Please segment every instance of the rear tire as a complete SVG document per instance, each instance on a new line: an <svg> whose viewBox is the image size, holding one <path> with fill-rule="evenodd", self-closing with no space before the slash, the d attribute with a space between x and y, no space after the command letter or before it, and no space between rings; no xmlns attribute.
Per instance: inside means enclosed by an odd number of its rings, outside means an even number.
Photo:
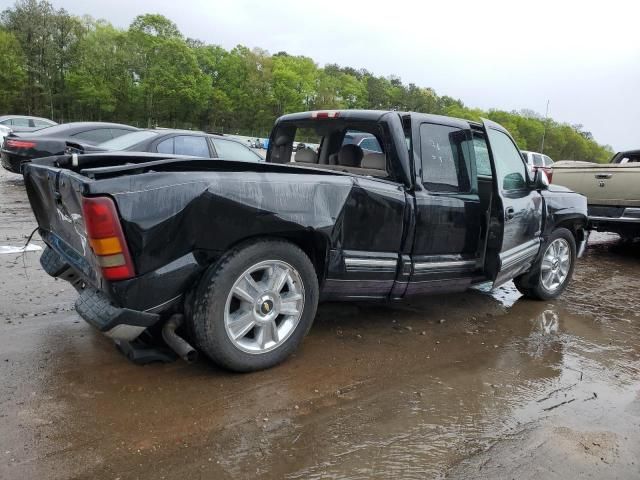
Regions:
<svg viewBox="0 0 640 480"><path fill-rule="evenodd" d="M526 297L539 300L548 300L556 298L565 290L572 277L576 259L576 245L574 236L568 229L558 228L552 232L543 247L543 254L529 272L514 279L514 283L517 289Z"/></svg>
<svg viewBox="0 0 640 480"><path fill-rule="evenodd" d="M194 296L193 311L187 319L197 347L214 362L230 370L241 372L255 371L271 367L283 361L297 349L311 326L316 313L319 294L318 281L314 267L305 253L295 245L285 241L275 240L263 240L242 245L227 252L219 262L207 271L198 286Z"/></svg>

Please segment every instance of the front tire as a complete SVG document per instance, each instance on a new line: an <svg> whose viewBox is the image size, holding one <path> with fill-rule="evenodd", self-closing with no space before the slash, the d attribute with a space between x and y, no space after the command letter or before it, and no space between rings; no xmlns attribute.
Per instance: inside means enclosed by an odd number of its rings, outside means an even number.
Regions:
<svg viewBox="0 0 640 480"><path fill-rule="evenodd" d="M556 298L565 290L572 277L576 259L576 247L575 238L569 230L564 228L554 230L543 247L543 255L528 273L514 279L515 286L526 297L539 300L548 300Z"/></svg>
<svg viewBox="0 0 640 480"><path fill-rule="evenodd" d="M191 331L198 348L216 363L230 370L241 372L255 371L271 367L281 362L295 351L310 328L316 313L319 293L317 276L311 261L303 251L294 244L278 240L262 240L235 248L229 252L214 266L207 271L195 292L193 312L189 319Z"/></svg>

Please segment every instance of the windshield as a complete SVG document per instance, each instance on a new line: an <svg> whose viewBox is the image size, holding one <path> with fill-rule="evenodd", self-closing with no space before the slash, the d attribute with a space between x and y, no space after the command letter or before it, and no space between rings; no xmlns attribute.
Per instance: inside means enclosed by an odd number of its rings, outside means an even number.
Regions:
<svg viewBox="0 0 640 480"><path fill-rule="evenodd" d="M143 141L158 135L158 132L148 131L139 131L127 134L99 144L96 146L108 150L117 151L126 149L135 145Z"/></svg>

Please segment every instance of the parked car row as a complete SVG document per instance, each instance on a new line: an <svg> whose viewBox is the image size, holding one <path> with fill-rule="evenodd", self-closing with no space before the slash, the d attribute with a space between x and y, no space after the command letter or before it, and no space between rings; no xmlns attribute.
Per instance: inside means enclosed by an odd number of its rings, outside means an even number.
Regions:
<svg viewBox="0 0 640 480"><path fill-rule="evenodd" d="M146 152L207 158L219 158L258 162L263 161L262 157L240 142L222 135L188 130L164 129L142 129L122 124L99 122L75 122L50 126L37 130L26 132L9 131L3 139L0 159L3 167L11 172L20 173L24 164L34 159L67 153L91 153L111 151L127 151Z"/></svg>

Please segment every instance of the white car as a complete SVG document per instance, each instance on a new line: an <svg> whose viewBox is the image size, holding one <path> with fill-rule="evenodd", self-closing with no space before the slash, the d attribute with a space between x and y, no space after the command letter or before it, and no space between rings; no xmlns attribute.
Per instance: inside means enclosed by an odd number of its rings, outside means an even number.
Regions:
<svg viewBox="0 0 640 480"><path fill-rule="evenodd" d="M553 171L553 167L554 161L548 156L541 153L534 152L528 151L521 151L522 154L526 162L529 166L532 172L538 169L542 169L546 174L550 182L552 179Z"/></svg>
<svg viewBox="0 0 640 480"><path fill-rule="evenodd" d="M4 125L0 125L0 147L1 147L3 143L6 136L12 131L11 128L8 127Z"/></svg>
<svg viewBox="0 0 640 480"><path fill-rule="evenodd" d="M52 126L57 125L57 123L51 120L45 118L21 115L4 115L0 117L0 125L5 126L16 132L29 132Z"/></svg>

